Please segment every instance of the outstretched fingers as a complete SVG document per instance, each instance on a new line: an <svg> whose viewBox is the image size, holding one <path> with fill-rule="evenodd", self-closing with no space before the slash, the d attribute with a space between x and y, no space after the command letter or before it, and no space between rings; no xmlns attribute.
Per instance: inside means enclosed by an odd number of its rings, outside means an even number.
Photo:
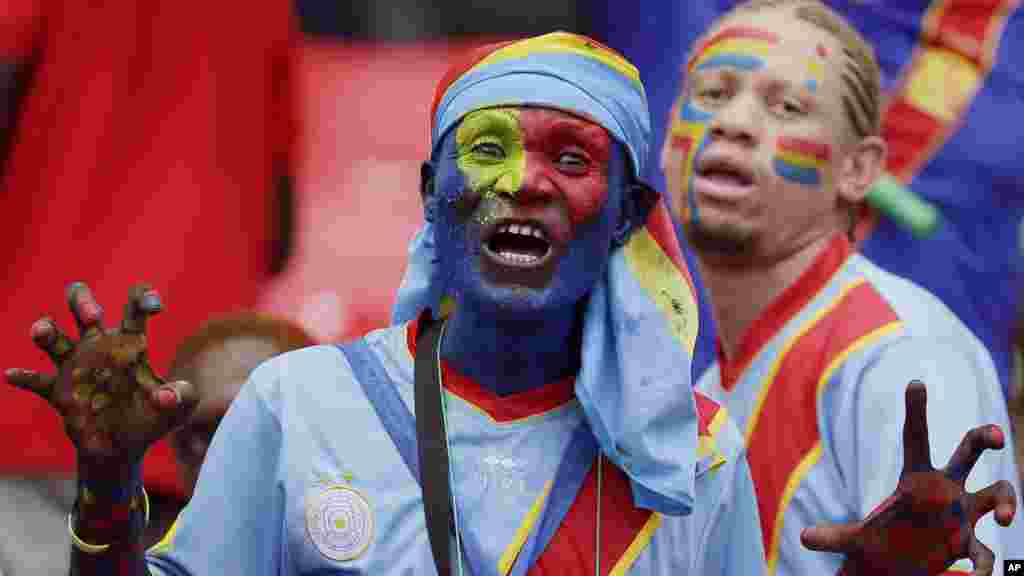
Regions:
<svg viewBox="0 0 1024 576"><path fill-rule="evenodd" d="M1012 521L1016 511L1016 494L1013 486L1008 480L1001 480L967 497L974 499L974 504L971 508L971 514L970 521L972 525L980 518L994 510L996 522L1004 527L1009 525Z"/></svg>
<svg viewBox="0 0 1024 576"><path fill-rule="evenodd" d="M145 332L147 318L158 313L162 310L162 302L158 293L149 286L144 284L140 284L132 287L129 291L129 298L126 304L121 325L122 331L126 333L141 334Z"/></svg>
<svg viewBox="0 0 1024 576"><path fill-rule="evenodd" d="M7 369L4 373L5 377L9 384L17 388L33 392L47 400L51 398L56 381L55 375L46 374L24 369Z"/></svg>
<svg viewBox="0 0 1024 576"><path fill-rule="evenodd" d="M150 400L158 412L167 422L170 430L185 423L192 413L198 403L198 392L192 384L186 381L181 380L163 384L150 390Z"/></svg>
<svg viewBox="0 0 1024 576"><path fill-rule="evenodd" d="M801 531L801 542L806 548L816 551L850 554L858 552L862 547L862 538L863 522L853 524L831 525L814 526Z"/></svg>
<svg viewBox="0 0 1024 576"><path fill-rule="evenodd" d="M968 476L985 449L1001 449L1006 441L1000 427L996 425L987 425L974 428L967 433L954 453L945 469L945 473L947 477L963 486Z"/></svg>
<svg viewBox="0 0 1024 576"><path fill-rule="evenodd" d="M903 475L918 472L932 471L926 411L927 397L925 385L916 379L908 384L905 394L906 411L903 432L904 464Z"/></svg>
<svg viewBox="0 0 1024 576"><path fill-rule="evenodd" d="M95 299L89 287L81 282L75 282L68 285L66 292L67 301L78 326L81 338L85 339L99 334L102 330L103 309Z"/></svg>
<svg viewBox="0 0 1024 576"><path fill-rule="evenodd" d="M47 353L54 365L59 368L74 350L74 344L64 333L51 318L45 317L34 322L30 330L31 338L38 347Z"/></svg>

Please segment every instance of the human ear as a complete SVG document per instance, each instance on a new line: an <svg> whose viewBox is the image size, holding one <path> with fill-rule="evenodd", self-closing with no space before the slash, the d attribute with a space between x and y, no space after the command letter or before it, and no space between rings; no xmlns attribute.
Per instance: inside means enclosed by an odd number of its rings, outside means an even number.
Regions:
<svg viewBox="0 0 1024 576"><path fill-rule="evenodd" d="M881 175L884 169L887 152L885 141L876 136L870 136L862 139L853 146L843 159L837 181L837 188L839 196L850 203L858 203L862 201Z"/></svg>
<svg viewBox="0 0 1024 576"><path fill-rule="evenodd" d="M650 212L659 199L658 193L646 183L637 180L629 183L625 188L622 199L619 221L616 226L613 237L613 246L617 248L625 244L635 230L645 225Z"/></svg>
<svg viewBox="0 0 1024 576"><path fill-rule="evenodd" d="M424 219L428 222L433 222L434 207L436 203L436 199L434 193L434 181L435 169L433 163L428 160L421 163L421 177L420 192L424 213Z"/></svg>

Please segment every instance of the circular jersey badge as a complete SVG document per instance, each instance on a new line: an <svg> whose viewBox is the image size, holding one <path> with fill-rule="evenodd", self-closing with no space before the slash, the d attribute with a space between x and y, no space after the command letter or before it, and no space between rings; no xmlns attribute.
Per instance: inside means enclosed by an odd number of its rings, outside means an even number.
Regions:
<svg viewBox="0 0 1024 576"><path fill-rule="evenodd" d="M355 559L364 553L372 539L373 531L372 511L368 502L358 491L349 486L336 484L327 487L318 494L310 495L307 500L306 509L306 527L310 538L320 553L331 560L344 561Z"/></svg>

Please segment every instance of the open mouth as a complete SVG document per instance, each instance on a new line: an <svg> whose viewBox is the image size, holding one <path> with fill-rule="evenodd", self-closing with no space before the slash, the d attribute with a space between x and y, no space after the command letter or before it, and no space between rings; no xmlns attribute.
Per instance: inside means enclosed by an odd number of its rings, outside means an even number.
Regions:
<svg viewBox="0 0 1024 576"><path fill-rule="evenodd" d="M699 167L697 172L699 176L715 184L731 187L746 187L750 186L754 183L752 175L750 171L734 163L722 160L711 160L704 163Z"/></svg>
<svg viewBox="0 0 1024 576"><path fill-rule="evenodd" d="M524 267L530 267L542 264L552 252L552 245L543 227L536 223L524 222L505 222L497 225L494 231L484 244L487 252L495 259L506 265Z"/></svg>

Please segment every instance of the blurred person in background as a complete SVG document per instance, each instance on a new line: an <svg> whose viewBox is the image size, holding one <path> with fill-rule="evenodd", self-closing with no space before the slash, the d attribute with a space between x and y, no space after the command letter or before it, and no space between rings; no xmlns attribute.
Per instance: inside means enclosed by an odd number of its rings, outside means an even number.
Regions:
<svg viewBox="0 0 1024 576"><path fill-rule="evenodd" d="M1005 404L990 354L948 309L925 290L883 271L856 253L849 239L856 211L884 166L886 144L879 136L879 74L871 48L842 17L817 0L750 0L722 16L693 47L663 150L662 166L687 239L696 252L718 329L718 360L697 382L697 388L728 407L745 430L770 573L792 575L871 571L892 560L902 573L935 573L968 556L979 573L1001 572L1002 560L1024 556L1024 520L1012 520L1020 489ZM889 498L892 484L923 486L923 477L935 482L927 498L964 529L953 542L914 534L882 538L855 521L866 516L898 518L913 500ZM931 427L913 419L925 413L925 388L917 384L905 392L902 385L913 380L925 382ZM967 476L983 449L1008 448L982 457L967 486L978 495L963 493ZM905 452L877 449L903 434ZM849 554L845 566L841 555L807 553L800 541L815 549ZM812 525L852 523L829 534ZM950 465L933 473L931 463L947 458ZM949 570L967 570L963 559Z"/></svg>
<svg viewBox="0 0 1024 576"><path fill-rule="evenodd" d="M186 500L192 497L198 479L200 468L216 429L231 403L254 368L262 362L280 354L314 345L316 341L301 327L292 321L259 312L243 312L210 320L197 331L186 338L177 348L167 376L173 380L187 380L195 386L199 400L195 410L185 425L171 433L171 443L174 449L179 475L185 488Z"/></svg>

